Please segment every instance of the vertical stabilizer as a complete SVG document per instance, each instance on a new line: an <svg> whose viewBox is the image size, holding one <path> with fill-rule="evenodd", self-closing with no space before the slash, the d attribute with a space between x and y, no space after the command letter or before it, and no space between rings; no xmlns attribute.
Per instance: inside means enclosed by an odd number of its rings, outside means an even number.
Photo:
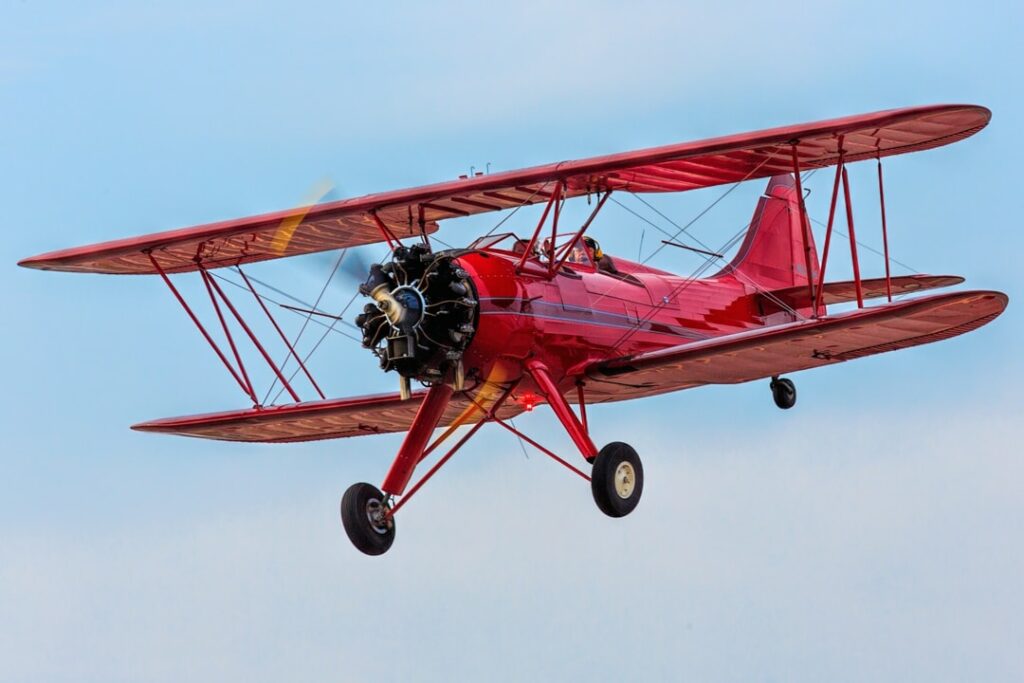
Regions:
<svg viewBox="0 0 1024 683"><path fill-rule="evenodd" d="M805 220L802 226L796 188L792 174L772 176L756 208L747 234L735 258L719 275L733 274L744 282L765 290L773 290L808 284L810 280L817 278L819 265L817 253L809 223Z"/></svg>

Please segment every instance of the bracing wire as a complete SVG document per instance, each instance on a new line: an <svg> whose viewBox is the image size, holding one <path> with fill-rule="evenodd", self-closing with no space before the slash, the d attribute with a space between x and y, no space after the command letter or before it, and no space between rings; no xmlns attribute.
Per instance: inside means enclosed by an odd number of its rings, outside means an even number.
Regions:
<svg viewBox="0 0 1024 683"><path fill-rule="evenodd" d="M892 257L890 252L889 262L898 265L911 273L921 273L917 269ZM884 253L863 242L856 240L857 245L881 257L885 258ZM842 231L833 224L833 231L843 237L848 238L848 234ZM827 227L827 223L815 218L811 218L810 220L822 227Z"/></svg>
<svg viewBox="0 0 1024 683"><path fill-rule="evenodd" d="M335 319L331 323L307 354L303 358L303 364L307 364L310 358L313 354L327 337L330 332L335 331L336 325L343 317L360 293L357 291L349 300ZM275 404L286 388L282 386L275 395L271 404ZM289 377L289 383L297 375L300 370L297 366Z"/></svg>
<svg viewBox="0 0 1024 683"><path fill-rule="evenodd" d="M323 297L349 250L349 248L342 249L322 288L309 312L306 314L306 318L292 343L292 348L297 347L313 315L313 311L317 310ZM278 382L276 373L271 384L263 398L264 405ZM280 365L282 375L286 367L292 356L291 350ZM294 372L289 381L295 376Z"/></svg>
<svg viewBox="0 0 1024 683"><path fill-rule="evenodd" d="M700 212L684 226L680 226L634 193L630 193L678 229L675 233L670 235L673 241L684 232L709 252L718 252L706 257L696 269L659 302L655 305L616 341L615 346L621 345L640 329L659 311L698 279L711 266L715 259L722 258L717 254L727 252L750 227L749 222L719 249L715 250L690 233L688 229L741 184L753 176L771 159L771 154L767 156L741 179L734 183L723 193ZM800 318L805 318L794 309L748 278L743 277L749 284L786 310ZM662 231L666 235L670 234L659 226L624 206L629 211L651 225ZM666 245L662 244L651 253L641 264L645 264L657 254ZM812 170L807 176L808 179L816 171ZM607 292L598 297L598 301L605 296Z"/></svg>
<svg viewBox="0 0 1024 683"><path fill-rule="evenodd" d="M260 297L266 301L279 307L295 315L306 316L306 311L300 311L266 295L261 292ZM225 283L244 291L249 292L249 290L246 286L220 274L215 272L210 272L210 275ZM334 329L335 333L354 341L359 342L358 338L340 329ZM310 305L294 297L274 289L288 298L301 304L308 310L310 310ZM312 319L313 323L325 328L329 327L328 324L315 319ZM256 282L270 289L271 288L252 276L248 276L251 281ZM315 313L323 315L327 315L332 318L335 317L318 310Z"/></svg>

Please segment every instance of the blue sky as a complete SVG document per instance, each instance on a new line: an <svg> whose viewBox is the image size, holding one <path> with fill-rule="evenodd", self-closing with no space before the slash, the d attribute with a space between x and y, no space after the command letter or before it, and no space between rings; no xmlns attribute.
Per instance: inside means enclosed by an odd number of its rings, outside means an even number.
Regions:
<svg viewBox="0 0 1024 683"><path fill-rule="evenodd" d="M1013 222L1019 211L1021 10L1008 4L836 3L805 8L769 4L521 3L498 9L471 3L393 4L388 8L256 3L79 6L26 0L0 8L0 203L6 216L0 284L7 293L0 356L6 359L0 487L0 681L361 680L688 678L715 680L1021 680L1024 636L1024 466L1021 462L1020 256L1024 241ZM244 406L242 397L158 280L49 274L15 268L17 259L46 250L292 206L326 177L341 197L447 179L489 163L496 170L893 107L938 102L979 102L995 112L990 128L965 142L886 164L892 256L922 272L963 274L971 286L1007 291L1012 306L996 323L956 340L794 376L801 402L786 414L774 408L765 384L709 388L592 410L596 441L631 441L645 458L645 499L629 519L609 520L596 511L586 486L502 433L487 428L404 510L395 547L385 558L368 559L351 549L338 521L337 500L352 481L379 482L400 440L397 436L286 446L232 445L132 433L128 424L153 417ZM391 389L367 352L338 337L314 355L317 373L336 396ZM755 182L734 192L698 224L697 234L718 245L748 220L761 185ZM261 266L258 275L312 299L326 273L322 258ZM872 165L851 168L861 241L879 246ZM609 210L592 230L610 252L635 256L640 227L627 213ZM677 221L690 219L721 193L711 190L656 200ZM542 410L520 424L569 454L572 445ZM490 218L444 227L443 240L459 244L494 223ZM829 178L811 177L810 211L821 219ZM685 273L698 264L686 254L665 252L656 263ZM349 282L328 292L336 308L350 296ZM882 262L866 253L864 274L881 275Z"/></svg>

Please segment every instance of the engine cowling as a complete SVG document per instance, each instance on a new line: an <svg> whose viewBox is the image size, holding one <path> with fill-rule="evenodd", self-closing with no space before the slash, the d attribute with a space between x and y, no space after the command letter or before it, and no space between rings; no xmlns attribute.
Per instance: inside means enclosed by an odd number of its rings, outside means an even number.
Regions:
<svg viewBox="0 0 1024 683"><path fill-rule="evenodd" d="M372 265L367 280L359 287L360 293L373 299L355 320L363 333L362 345L373 351L385 371L395 371L404 378L402 385L403 395L408 393L408 380L415 379L429 385L445 382L461 387L463 380L463 355L475 332L479 306L472 280L451 252L432 253L424 244L394 249L390 263Z"/></svg>

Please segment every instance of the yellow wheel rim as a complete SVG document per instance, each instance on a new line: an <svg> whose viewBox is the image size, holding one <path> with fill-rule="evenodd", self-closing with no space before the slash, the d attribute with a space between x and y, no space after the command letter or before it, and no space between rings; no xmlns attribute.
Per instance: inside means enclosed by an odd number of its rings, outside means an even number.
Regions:
<svg viewBox="0 0 1024 683"><path fill-rule="evenodd" d="M623 499L628 499L632 494L634 490L636 481L635 470L631 463L625 461L618 464L614 474L614 482L615 490L618 496Z"/></svg>

